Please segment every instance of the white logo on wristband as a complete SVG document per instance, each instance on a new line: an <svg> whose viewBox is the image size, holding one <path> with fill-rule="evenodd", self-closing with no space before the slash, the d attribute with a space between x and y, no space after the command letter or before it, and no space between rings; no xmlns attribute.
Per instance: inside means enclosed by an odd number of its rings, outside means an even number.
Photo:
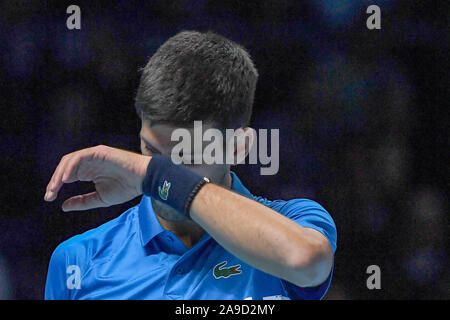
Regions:
<svg viewBox="0 0 450 320"><path fill-rule="evenodd" d="M166 200L168 199L169 191L171 184L171 183L166 180L165 180L162 187L160 186L158 186L158 192L161 199Z"/></svg>

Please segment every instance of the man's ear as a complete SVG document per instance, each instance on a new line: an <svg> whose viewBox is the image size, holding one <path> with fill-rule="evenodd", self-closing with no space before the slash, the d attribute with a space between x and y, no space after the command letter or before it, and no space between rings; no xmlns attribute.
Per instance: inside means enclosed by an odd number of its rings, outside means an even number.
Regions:
<svg viewBox="0 0 450 320"><path fill-rule="evenodd" d="M245 162L245 159L249 154L254 144L256 136L256 133L254 129L250 127L246 127L244 128L240 128L235 131L234 148L234 164L240 164Z"/></svg>

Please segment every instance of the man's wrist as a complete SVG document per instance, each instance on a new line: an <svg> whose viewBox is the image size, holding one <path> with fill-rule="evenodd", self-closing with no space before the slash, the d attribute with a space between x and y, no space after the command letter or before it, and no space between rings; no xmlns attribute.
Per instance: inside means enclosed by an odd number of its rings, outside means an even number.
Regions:
<svg viewBox="0 0 450 320"><path fill-rule="evenodd" d="M196 196L202 187L206 184L210 182L210 181L207 177L203 177L203 178L192 190L185 204L185 206L184 211L186 216L190 219L191 219L190 214L190 209L193 201Z"/></svg>
<svg viewBox="0 0 450 320"><path fill-rule="evenodd" d="M139 195L143 195L143 182L145 178L147 171L147 169L151 160L151 156L141 156L140 159L139 163L137 167L137 174L139 178L139 181L137 185L137 191Z"/></svg>
<svg viewBox="0 0 450 320"><path fill-rule="evenodd" d="M181 165L177 165L172 162L171 158L159 155L154 155L148 165L146 173L142 183L142 193L166 204L174 209L179 213L189 218L189 212L190 206L196 194L205 183L210 181Z"/></svg>

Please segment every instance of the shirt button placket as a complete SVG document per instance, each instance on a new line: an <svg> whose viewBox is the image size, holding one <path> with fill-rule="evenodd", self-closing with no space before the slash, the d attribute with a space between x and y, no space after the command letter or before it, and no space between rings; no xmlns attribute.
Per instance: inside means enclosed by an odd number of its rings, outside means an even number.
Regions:
<svg viewBox="0 0 450 320"><path fill-rule="evenodd" d="M184 274L185 273L183 268L179 266L176 268L176 273L179 274Z"/></svg>
<svg viewBox="0 0 450 320"><path fill-rule="evenodd" d="M172 299L182 299L183 295L179 292L174 290L174 288L177 284L180 279L181 276L185 274L185 270L183 267L179 266L174 266L172 270L172 274L169 278L166 284L164 291L165 294Z"/></svg>

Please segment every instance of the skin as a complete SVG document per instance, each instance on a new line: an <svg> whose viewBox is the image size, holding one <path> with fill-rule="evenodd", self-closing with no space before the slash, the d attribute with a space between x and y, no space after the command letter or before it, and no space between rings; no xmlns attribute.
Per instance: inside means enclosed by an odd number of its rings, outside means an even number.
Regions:
<svg viewBox="0 0 450 320"><path fill-rule="evenodd" d="M258 269L288 281L301 287L314 287L325 281L331 270L333 259L332 248L327 238L316 230L304 227L263 205L229 190L231 186L230 166L226 164L204 165L185 165L191 170L209 178L213 183L206 184L197 194L192 203L190 212L191 220L187 220L172 209L154 200L154 208L158 218L164 228L173 232L189 249L207 232L223 247L235 256ZM83 210L114 205L128 201L142 194L142 184L148 164L155 153L170 155L170 150L177 142L170 141L171 132L176 128L165 124L151 125L143 120L140 133L142 155L135 153L106 146L98 146L77 151L63 157L49 182L44 199L53 202L63 184L78 181L93 181L97 191L84 195L79 195L66 200L62 205L63 211ZM245 134L249 134L249 144L236 147L236 155L247 155L253 141L250 130L244 129Z"/></svg>
<svg viewBox="0 0 450 320"><path fill-rule="evenodd" d="M152 205L159 221L166 230L170 230L184 243L187 248L191 247L205 234L205 230L201 226L181 215L170 207L159 201L152 199ZM177 141L171 141L171 134L177 127L159 124L151 126L148 122L142 121L139 135L141 152L144 155L151 156L155 154L170 156L173 146L177 144ZM203 176L207 176L211 182L215 183L229 189L231 188L230 165L188 165L187 163L186 167L195 172ZM213 127L210 123L204 126L204 130ZM193 129L189 130L193 137Z"/></svg>

